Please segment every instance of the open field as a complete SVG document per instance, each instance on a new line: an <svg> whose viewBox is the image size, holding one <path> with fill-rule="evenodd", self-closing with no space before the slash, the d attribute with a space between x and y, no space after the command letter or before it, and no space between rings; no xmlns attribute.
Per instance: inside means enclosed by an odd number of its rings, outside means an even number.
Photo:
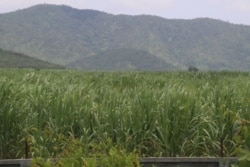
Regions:
<svg viewBox="0 0 250 167"><path fill-rule="evenodd" d="M196 73L180 72L153 72L149 73L125 72L90 72L59 70L2 70L0 72L0 158L21 158L26 156L33 157L55 157L63 152L66 147L65 142L81 142L86 144L90 150L93 143L108 141L129 152L136 151L142 156L235 156L235 149L246 136L240 132L250 119L250 74L241 72L200 72ZM245 138L244 146L250 146L249 139Z"/></svg>

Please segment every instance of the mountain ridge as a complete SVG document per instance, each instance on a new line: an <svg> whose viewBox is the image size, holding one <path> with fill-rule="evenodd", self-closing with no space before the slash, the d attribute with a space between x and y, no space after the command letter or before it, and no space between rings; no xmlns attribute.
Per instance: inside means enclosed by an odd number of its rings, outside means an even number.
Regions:
<svg viewBox="0 0 250 167"><path fill-rule="evenodd" d="M23 54L10 51L7 51L0 48L0 68L26 68L45 69L61 69L65 68L65 67L55 64L50 63L45 61L40 60L36 58L28 56Z"/></svg>
<svg viewBox="0 0 250 167"><path fill-rule="evenodd" d="M190 20L176 19L166 19L158 16L146 15L138 15L134 16L126 15L115 15L93 10L81 10L66 6L48 5L37 5L29 8L6 14L0 14L0 47L5 49L23 53L47 61L67 66L80 60L83 62L82 66L84 66L84 59L112 49L123 49L144 51L152 55L168 64L172 64L175 69L186 69L190 66L195 66L202 70L250 70L250 26L233 24L214 19L206 18L199 18ZM150 64L148 64L148 69L150 69Z"/></svg>

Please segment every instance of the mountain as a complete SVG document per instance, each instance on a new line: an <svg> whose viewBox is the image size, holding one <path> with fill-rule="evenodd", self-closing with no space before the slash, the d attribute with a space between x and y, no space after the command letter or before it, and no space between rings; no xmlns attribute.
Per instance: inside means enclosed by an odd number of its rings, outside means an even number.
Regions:
<svg viewBox="0 0 250 167"><path fill-rule="evenodd" d="M113 71L115 70L120 71L129 70L134 71L132 70L141 71L148 70L152 71L156 70L158 71L173 70L177 70L177 68L171 64L166 63L165 61L152 55L148 52L147 51L139 50L128 48L123 48L121 49L112 49L101 52L96 55L84 58L70 64L69 65L70 67L75 68L87 70L98 70Z"/></svg>
<svg viewBox="0 0 250 167"><path fill-rule="evenodd" d="M94 70L108 65L108 69L117 69L117 64L122 64L121 69L162 70L165 62L167 67L164 69L186 69L190 66L194 66L201 70L250 70L250 26L232 24L218 20L206 18L202 18L190 20L167 19L155 16L143 15L138 16L120 15L115 15L93 10L79 10L67 6L45 5L38 5L29 8L10 13L0 14L0 47L5 49L23 53L43 60L73 68L87 69ZM150 61L141 62L142 59L150 59ZM157 62L163 63L156 66ZM121 53L117 53L120 49ZM141 63L145 63L142 67ZM116 63L109 63L113 61Z"/></svg>
<svg viewBox="0 0 250 167"><path fill-rule="evenodd" d="M28 56L23 54L17 53L11 51L7 51L0 49L0 68L38 68L36 69L42 68L59 69L65 68L63 66L54 64L31 57Z"/></svg>

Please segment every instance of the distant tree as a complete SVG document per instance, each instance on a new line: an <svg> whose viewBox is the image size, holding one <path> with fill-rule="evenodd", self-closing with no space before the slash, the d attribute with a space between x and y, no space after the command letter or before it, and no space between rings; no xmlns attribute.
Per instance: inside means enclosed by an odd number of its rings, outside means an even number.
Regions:
<svg viewBox="0 0 250 167"><path fill-rule="evenodd" d="M197 67L193 66L189 66L188 69L189 72L198 72L199 70Z"/></svg>

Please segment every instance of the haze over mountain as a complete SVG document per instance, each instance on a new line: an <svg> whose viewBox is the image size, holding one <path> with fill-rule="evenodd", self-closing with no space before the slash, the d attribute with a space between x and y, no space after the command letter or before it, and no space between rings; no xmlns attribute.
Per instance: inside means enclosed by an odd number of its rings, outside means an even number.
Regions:
<svg viewBox="0 0 250 167"><path fill-rule="evenodd" d="M201 70L245 70L250 71L250 26L238 25L216 20L205 18L190 20L172 20L154 16L144 15L137 16L119 15L114 15L92 10L80 10L65 6L45 5L38 5L36 6L14 12L0 15L0 48L23 53L36 58L63 65L72 68L96 70L165 70L187 69L190 66L195 66Z"/></svg>

